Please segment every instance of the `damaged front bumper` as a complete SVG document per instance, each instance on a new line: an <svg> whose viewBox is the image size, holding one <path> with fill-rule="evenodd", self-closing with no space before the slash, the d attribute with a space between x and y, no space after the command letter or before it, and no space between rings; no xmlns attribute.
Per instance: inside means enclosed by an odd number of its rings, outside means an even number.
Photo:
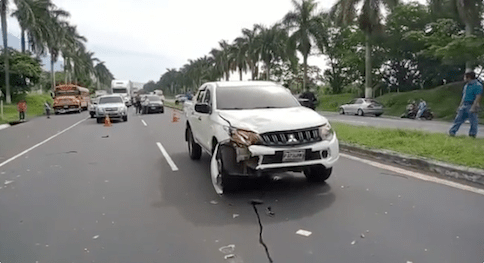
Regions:
<svg viewBox="0 0 484 263"><path fill-rule="evenodd" d="M281 147L283 146L276 146L252 145L248 147L241 147L229 140L220 144L224 146L220 148L222 158L228 173L232 176L250 177L253 176L257 177L269 172L283 172L287 171L300 172L313 166L323 166L330 169L336 163L339 158L339 143L335 134L331 141L322 141L304 145ZM286 158L295 153L297 158Z"/></svg>

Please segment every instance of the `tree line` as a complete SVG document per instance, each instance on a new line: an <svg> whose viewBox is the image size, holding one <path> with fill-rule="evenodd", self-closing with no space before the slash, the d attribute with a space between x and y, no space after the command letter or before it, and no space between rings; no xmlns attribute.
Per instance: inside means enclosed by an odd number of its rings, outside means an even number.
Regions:
<svg viewBox="0 0 484 263"><path fill-rule="evenodd" d="M9 14L10 0L0 0L0 10L3 44L4 48L2 53L3 61L0 65L4 73L2 90L6 96L6 102L11 103L11 85L22 85L16 89L21 90L29 84L36 83L41 77L41 73L36 70L29 70L29 74L19 71L16 64L12 65L18 69L11 72L11 65L20 59L12 59L20 57L22 62L30 61L29 68L39 67L39 56L50 55L51 78L50 83L52 89L56 84L56 75L54 71L54 65L61 56L64 62L64 78L60 81L72 83L80 83L92 89L103 87L109 87L111 80L115 78L104 63L94 56L94 52L90 51L86 48L87 39L78 32L77 28L69 23L70 13L58 7L49 0L12 0L18 9L12 11L11 15L18 20L21 31L21 52L16 51L8 48L7 27L7 15Z"/></svg>
<svg viewBox="0 0 484 263"><path fill-rule="evenodd" d="M168 93L177 93L196 89L203 83L209 81L228 80L231 74L237 72L241 81L244 73L249 73L251 80L269 80L281 82L287 87L297 90L323 88L325 92L334 94L356 90L367 97L372 97L376 94L388 92L432 88L445 83L461 80L465 71L480 69L484 66L483 0L428 0L427 5L416 2L401 2L397 0L340 0L329 10L319 10L318 3L313 0L292 0L293 8L278 22L270 26L256 24L250 29L243 29L240 36L230 42L223 40L205 56L197 59L189 59L187 63L179 69L173 68L168 69L157 82L151 81L144 86L148 90L161 89ZM324 53L328 67L322 72L318 67L308 65L308 57Z"/></svg>

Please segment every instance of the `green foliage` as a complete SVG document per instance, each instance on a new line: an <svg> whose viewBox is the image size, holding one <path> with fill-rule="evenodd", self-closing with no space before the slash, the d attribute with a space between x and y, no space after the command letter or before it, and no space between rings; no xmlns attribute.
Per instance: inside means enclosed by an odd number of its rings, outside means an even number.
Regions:
<svg viewBox="0 0 484 263"><path fill-rule="evenodd" d="M484 150L484 139L476 139L465 137L452 138L444 134L435 134L419 131L395 129L386 129L370 127L360 127L333 122L332 125L336 132L339 140L343 142L364 146L375 149L385 149L415 156L422 157L464 166L479 168L484 168L484 156L482 153Z"/></svg>
<svg viewBox="0 0 484 263"><path fill-rule="evenodd" d="M19 94L13 97L13 103L9 105L4 105L4 116L3 120L0 116L0 124L16 121L19 119L16 103L22 99L26 100L27 108L26 117L31 118L45 114L44 113L44 101L48 101L52 106L53 100L48 94Z"/></svg>
<svg viewBox="0 0 484 263"><path fill-rule="evenodd" d="M324 111L337 111L341 105L347 103L353 99L357 97L357 95L355 94L345 94L329 95L325 95L320 93L318 97L318 105L317 110Z"/></svg>
<svg viewBox="0 0 484 263"><path fill-rule="evenodd" d="M14 94L28 90L33 86L37 84L40 80L42 69L39 60L30 55L30 53L23 53L13 50L9 50L10 81L10 85L14 88L12 90ZM5 74L2 74L0 76L0 86L2 87L2 91L5 95ZM3 73L4 67L4 54L2 49L2 54L0 57L0 69Z"/></svg>

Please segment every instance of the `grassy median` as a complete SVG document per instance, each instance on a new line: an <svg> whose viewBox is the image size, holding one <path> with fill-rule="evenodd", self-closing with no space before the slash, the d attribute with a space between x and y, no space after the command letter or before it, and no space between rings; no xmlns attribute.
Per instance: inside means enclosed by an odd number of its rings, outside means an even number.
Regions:
<svg viewBox="0 0 484 263"><path fill-rule="evenodd" d="M10 104L4 104L3 117L0 114L0 124L10 123L19 120L19 114L17 110L17 106L16 103L21 99L25 99L27 104L26 119L29 119L38 116L43 115L45 111L44 108L44 102L47 101L52 104L53 100L49 95L41 94L27 94L29 95L24 95L16 97L14 103Z"/></svg>
<svg viewBox="0 0 484 263"><path fill-rule="evenodd" d="M384 149L420 157L424 157L453 164L484 169L484 139L475 139L464 136L460 137L450 137L444 134L431 133L419 131L356 126L338 123L331 123L337 133L338 139L342 142L364 146L374 149Z"/></svg>
<svg viewBox="0 0 484 263"><path fill-rule="evenodd" d="M173 108L180 110L183 110L183 104L178 104L178 105L172 102L168 101L164 101L164 104L166 107Z"/></svg>

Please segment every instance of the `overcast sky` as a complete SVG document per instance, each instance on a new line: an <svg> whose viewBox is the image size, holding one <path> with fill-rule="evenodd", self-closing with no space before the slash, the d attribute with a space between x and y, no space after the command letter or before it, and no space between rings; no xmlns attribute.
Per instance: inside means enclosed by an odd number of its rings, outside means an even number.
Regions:
<svg viewBox="0 0 484 263"><path fill-rule="evenodd" d="M208 54L211 49L218 46L218 42L223 39L230 41L241 35L242 28L251 28L257 22L268 26L282 19L285 14L293 8L290 0L247 0L243 1L225 0L207 0L203 1L193 0L180 1L166 0L52 0L57 6L71 13L70 23L77 26L80 33L88 38L87 46L101 61L105 61L107 66L117 79L127 79L137 82L157 81L167 68L178 68L184 65L188 59L195 59ZM9 17L8 24L8 31L17 37L20 31L17 22ZM319 9L329 9L336 0L319 0ZM309 62L313 65L323 66L325 62L323 57L313 57Z"/></svg>

